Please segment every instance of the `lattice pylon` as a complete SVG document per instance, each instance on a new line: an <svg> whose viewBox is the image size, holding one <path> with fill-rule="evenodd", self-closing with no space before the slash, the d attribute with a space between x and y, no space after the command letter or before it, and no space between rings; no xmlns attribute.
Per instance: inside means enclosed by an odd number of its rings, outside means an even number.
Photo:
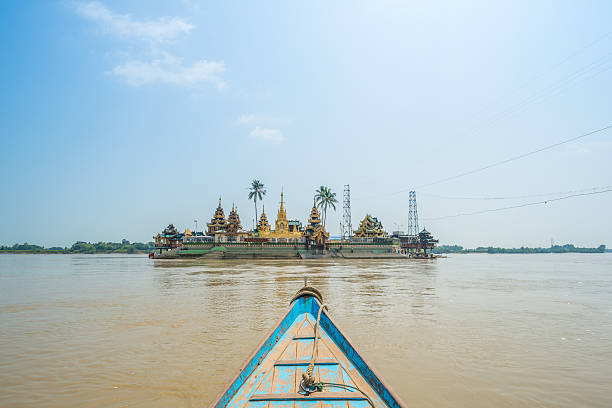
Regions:
<svg viewBox="0 0 612 408"><path fill-rule="evenodd" d="M343 204L343 211L342 234L342 240L349 239L349 241L352 234L351 212L350 195L350 186L348 185L344 185Z"/></svg>
<svg viewBox="0 0 612 408"><path fill-rule="evenodd" d="M409 191L409 202L408 225L408 235L412 235L414 236L418 235L419 230L418 219L418 215L416 197L416 191Z"/></svg>

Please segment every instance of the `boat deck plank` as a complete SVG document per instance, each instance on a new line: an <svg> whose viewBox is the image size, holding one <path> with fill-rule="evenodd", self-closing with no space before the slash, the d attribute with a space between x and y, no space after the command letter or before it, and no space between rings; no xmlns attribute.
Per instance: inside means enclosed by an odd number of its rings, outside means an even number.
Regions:
<svg viewBox="0 0 612 408"><path fill-rule="evenodd" d="M314 337L314 326L316 322L312 315L304 313L297 317L293 323L228 404L227 408L369 408L369 405L361 393L338 387L329 386L322 392L315 392L308 396L301 394L299 384L312 356ZM318 357L315 363L315 374L320 381L360 387L371 399L377 407L387 407L358 372L356 368L327 334L324 329L320 327L320 335Z"/></svg>

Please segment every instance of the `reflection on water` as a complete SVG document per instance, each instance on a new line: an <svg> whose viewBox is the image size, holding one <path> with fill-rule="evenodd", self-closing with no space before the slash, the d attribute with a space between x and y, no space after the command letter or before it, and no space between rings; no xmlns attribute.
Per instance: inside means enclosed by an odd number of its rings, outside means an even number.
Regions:
<svg viewBox="0 0 612 408"><path fill-rule="evenodd" d="M416 261L396 260L307 260L251 261L151 260L141 256L72 256L0 255L0 395L0 407L206 406L230 379L247 356L286 309L289 301L307 276L310 283L321 290L336 322L409 405L429 407L456 406L488 407L493 406L610 406L612 375L612 255L461 255L445 259Z"/></svg>

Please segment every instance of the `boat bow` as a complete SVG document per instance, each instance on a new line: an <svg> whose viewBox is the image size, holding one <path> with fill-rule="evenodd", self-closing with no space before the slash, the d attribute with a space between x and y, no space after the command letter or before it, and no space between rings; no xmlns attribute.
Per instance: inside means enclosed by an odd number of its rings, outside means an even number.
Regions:
<svg viewBox="0 0 612 408"><path fill-rule="evenodd" d="M216 400L211 404L210 408L332 408L367 408L371 405L377 408L400 408L406 407L399 398L355 349L353 345L339 329L324 308L319 312L322 306L322 297L319 291L311 287L304 287L296 294L285 314L243 365L238 373ZM314 351L317 316L320 320L317 332L317 347L316 357ZM314 381L308 386L303 385L309 376Z"/></svg>

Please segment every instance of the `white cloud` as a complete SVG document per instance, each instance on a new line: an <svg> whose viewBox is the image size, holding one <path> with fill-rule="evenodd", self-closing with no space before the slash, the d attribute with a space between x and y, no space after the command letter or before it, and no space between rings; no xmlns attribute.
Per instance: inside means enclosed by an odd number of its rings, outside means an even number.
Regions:
<svg viewBox="0 0 612 408"><path fill-rule="evenodd" d="M129 14L117 14L107 8L99 2L93 1L88 3L80 2L74 2L74 7L77 13L83 17L97 23L106 31L116 36L123 38L134 38L159 43L175 39L179 35L189 33L195 26L178 17L163 17L153 20L136 20Z"/></svg>
<svg viewBox="0 0 612 408"><path fill-rule="evenodd" d="M284 141L284 138L280 130L276 129L261 128L258 126L249 133L249 138L255 140L270 142L280 143Z"/></svg>
<svg viewBox="0 0 612 408"><path fill-rule="evenodd" d="M140 86L158 82L178 85L187 87L195 85L201 82L210 82L220 89L225 88L225 83L223 79L220 75L225 71L225 66L223 62L219 62L203 60L199 60L188 66L184 65L181 59L166 53L164 59L154 59L150 61L131 60L124 64L117 66L111 70L111 73L121 78L128 84L132 86Z"/></svg>
<svg viewBox="0 0 612 408"><path fill-rule="evenodd" d="M246 124L252 123L258 120L258 116L254 114L243 114L238 118L237 123L241 125Z"/></svg>
<svg viewBox="0 0 612 408"><path fill-rule="evenodd" d="M183 63L182 59L159 49L164 47L165 43L175 39L182 34L188 34L195 26L178 17L163 17L156 19L137 20L129 14L119 14L112 11L99 2L77 2L73 3L76 12L81 16L100 25L105 31L122 39L144 41L149 43L150 49L139 57L127 57L125 62L114 67L110 73L120 78L130 86L141 86L156 83L163 83L191 87L203 82L213 83L218 89L224 88L226 84L222 77L225 70L225 64L221 61L198 60L189 65Z"/></svg>
<svg viewBox="0 0 612 408"><path fill-rule="evenodd" d="M261 114L247 113L242 115L236 120L236 124L240 125L255 124L261 125L262 124L277 124L281 122L286 122L282 118L275 116Z"/></svg>

